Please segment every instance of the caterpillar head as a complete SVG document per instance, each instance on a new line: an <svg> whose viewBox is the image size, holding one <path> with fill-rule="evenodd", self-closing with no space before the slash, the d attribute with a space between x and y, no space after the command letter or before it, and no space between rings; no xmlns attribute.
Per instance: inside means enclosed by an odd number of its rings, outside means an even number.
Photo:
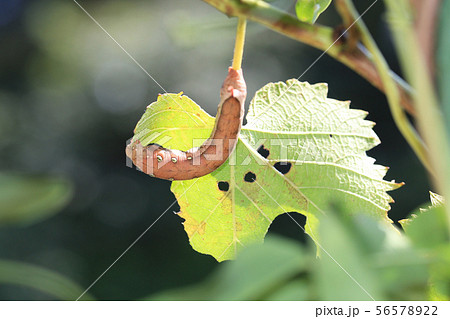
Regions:
<svg viewBox="0 0 450 319"><path fill-rule="evenodd" d="M232 69L232 67L229 67L228 74L223 83L220 93L221 99L222 101L227 99L230 97L235 97L242 105L245 101L247 93L247 89L245 81L243 75L242 69L236 70Z"/></svg>

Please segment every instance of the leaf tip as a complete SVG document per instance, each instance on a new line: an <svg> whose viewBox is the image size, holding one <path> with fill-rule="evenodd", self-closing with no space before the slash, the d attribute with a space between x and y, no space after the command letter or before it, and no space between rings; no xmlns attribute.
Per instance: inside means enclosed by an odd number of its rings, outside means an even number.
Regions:
<svg viewBox="0 0 450 319"><path fill-rule="evenodd" d="M392 190L394 190L398 189L406 184L404 183L406 182L395 182L395 180L392 180L391 183L393 187L392 186Z"/></svg>

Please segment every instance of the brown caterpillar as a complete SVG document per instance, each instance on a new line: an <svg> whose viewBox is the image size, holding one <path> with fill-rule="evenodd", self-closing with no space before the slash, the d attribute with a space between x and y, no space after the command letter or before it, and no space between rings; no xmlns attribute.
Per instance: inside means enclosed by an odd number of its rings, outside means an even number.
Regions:
<svg viewBox="0 0 450 319"><path fill-rule="evenodd" d="M126 148L126 154L140 170L153 177L170 180L188 180L206 175L214 171L225 162L235 147L241 128L244 112L244 104L246 96L246 85L243 76L242 69L236 70L230 67L226 78L220 91L220 101L215 122L215 125L210 137L199 147L186 151L174 150L168 149L156 144L151 144L144 147L138 142L132 142Z"/></svg>

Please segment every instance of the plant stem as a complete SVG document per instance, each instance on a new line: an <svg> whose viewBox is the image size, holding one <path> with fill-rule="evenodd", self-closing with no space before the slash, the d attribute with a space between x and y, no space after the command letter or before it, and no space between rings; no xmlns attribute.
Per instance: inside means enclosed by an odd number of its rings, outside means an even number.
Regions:
<svg viewBox="0 0 450 319"><path fill-rule="evenodd" d="M325 52L329 55L353 70L383 92L385 91L384 84L371 58L360 46L354 50L347 50L346 44L341 41L336 41L336 34L333 28L317 24L311 25L300 21L295 17L274 7L266 2L258 0L202 0L229 16L241 16L265 26L274 31L298 41L302 42ZM409 113L415 115L411 94L398 77L392 73L390 74L395 78L401 98L401 106Z"/></svg>
<svg viewBox="0 0 450 319"><path fill-rule="evenodd" d="M233 62L232 67L235 71L241 69L243 54L245 38L246 28L246 18L244 17L239 17L238 19L238 23L237 27L235 44Z"/></svg>
<svg viewBox="0 0 450 319"><path fill-rule="evenodd" d="M347 45L348 50L354 50L358 44L360 39L360 35L357 27L353 28L352 26L355 22L354 18L351 13L347 9L346 5L345 0L334 0L334 5L342 20L344 26L347 31L347 35L348 35L346 39Z"/></svg>
<svg viewBox="0 0 450 319"><path fill-rule="evenodd" d="M412 6L416 14L415 23L415 32L420 43L427 65L427 67L431 77L433 77L435 72L434 56L436 47L435 44L436 38L435 36L436 26L438 22L439 10L441 6L441 0L430 0L426 1L420 0L410 0Z"/></svg>
<svg viewBox="0 0 450 319"><path fill-rule="evenodd" d="M238 24L236 32L236 43L235 41L234 46L233 67L232 65L233 70L238 70L241 68L242 64L242 57L244 54L245 31L247 24L247 20L243 17L239 17Z"/></svg>
<svg viewBox="0 0 450 319"><path fill-rule="evenodd" d="M401 64L408 79L409 79L416 91L414 97L416 110L418 115L417 119L419 128L429 148L429 158L435 172L433 182L438 192L446 198L447 202L446 206L448 226L450 231L450 205L448 204L450 197L450 157L449 142L446 135L445 126L442 115L439 109L439 103L432 83L433 83L427 68L427 63L415 31L410 3L406 0L385 0L386 6L388 10L388 18L394 37Z"/></svg>
<svg viewBox="0 0 450 319"><path fill-rule="evenodd" d="M385 59L360 16L357 12L351 0L339 0L340 12L346 12L346 16L351 16L355 22L357 28L358 28L361 39L370 52L379 74L384 84L385 92L394 121L396 125L419 159L427 170L432 174L436 173L429 161L426 145L423 142L414 127L409 121L405 112L400 105L400 96L398 87L390 75L390 70Z"/></svg>

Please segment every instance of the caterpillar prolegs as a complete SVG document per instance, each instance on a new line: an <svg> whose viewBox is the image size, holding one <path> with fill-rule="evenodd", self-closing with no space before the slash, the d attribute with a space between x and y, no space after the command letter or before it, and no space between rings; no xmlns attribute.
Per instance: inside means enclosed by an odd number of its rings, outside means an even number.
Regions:
<svg viewBox="0 0 450 319"><path fill-rule="evenodd" d="M242 69L236 70L230 67L227 75L220 91L220 100L214 128L209 138L199 147L186 151L174 150L168 149L156 144L151 144L147 146L143 146L138 142L132 142L126 148L126 154L140 170L151 176L163 179L172 180L185 180L200 177L211 173L224 163L235 148L238 136L240 132L244 113L244 105L246 97L246 85L243 76Z"/></svg>

